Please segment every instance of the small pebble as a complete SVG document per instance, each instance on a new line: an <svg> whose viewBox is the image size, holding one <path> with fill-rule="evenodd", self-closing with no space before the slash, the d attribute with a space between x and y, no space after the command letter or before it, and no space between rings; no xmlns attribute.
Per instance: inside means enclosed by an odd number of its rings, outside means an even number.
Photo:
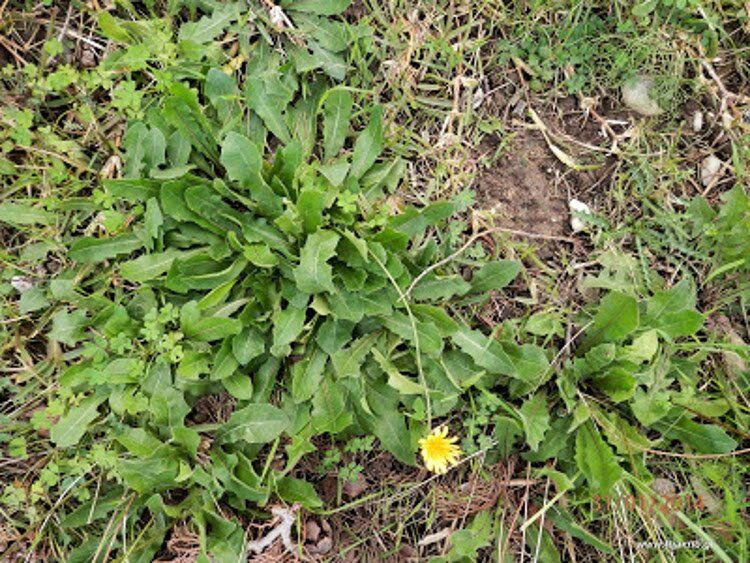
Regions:
<svg viewBox="0 0 750 563"><path fill-rule="evenodd" d="M11 286L15 289L20 293L24 293L29 290L33 288L33 284L31 280L24 276L15 276L10 279Z"/></svg>
<svg viewBox="0 0 750 563"><path fill-rule="evenodd" d="M571 199L569 202L569 207L571 214L570 225L574 234L585 230L587 225L585 221L575 215L575 213L592 214L590 207L587 204L576 199Z"/></svg>
<svg viewBox="0 0 750 563"><path fill-rule="evenodd" d="M706 187L713 183L718 176L722 168L723 162L714 155L709 155L702 161L701 165L700 176L702 184Z"/></svg>
<svg viewBox="0 0 750 563"><path fill-rule="evenodd" d="M695 133L697 133L701 131L703 127L704 119L702 111L696 111L693 116L692 128Z"/></svg>

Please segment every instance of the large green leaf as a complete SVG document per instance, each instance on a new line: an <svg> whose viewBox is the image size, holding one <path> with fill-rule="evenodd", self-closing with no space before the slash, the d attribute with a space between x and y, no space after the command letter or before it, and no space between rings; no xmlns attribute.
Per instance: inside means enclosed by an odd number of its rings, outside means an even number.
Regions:
<svg viewBox="0 0 750 563"><path fill-rule="evenodd" d="M588 422L578 428L576 432L575 453L575 459L577 464L593 491L606 495L610 490L620 479L623 472L611 448L602 438L592 423Z"/></svg>
<svg viewBox="0 0 750 563"><path fill-rule="evenodd" d="M142 247L144 243L134 234L130 233L108 238L83 237L79 239L71 245L68 255L70 259L82 263L95 263L124 254L128 254Z"/></svg>
<svg viewBox="0 0 750 563"><path fill-rule="evenodd" d="M250 191L252 198L258 202L262 211L273 216L278 215L281 211L281 200L266 183L261 174L262 170L262 158L256 145L246 137L235 132L229 132L222 143L220 161L226 170L228 177Z"/></svg>
<svg viewBox="0 0 750 563"><path fill-rule="evenodd" d="M323 138L324 158L328 160L336 156L343 147L348 133L353 100L351 95L348 90L340 89L336 89L331 91L327 96L323 107L324 115Z"/></svg>
<svg viewBox="0 0 750 563"><path fill-rule="evenodd" d="M637 300L631 296L615 292L611 292L601 300L596 314L593 319L593 323L582 345L584 350L602 342L617 342L622 340L639 326L639 313Z"/></svg>
<svg viewBox="0 0 750 563"><path fill-rule="evenodd" d="M294 90L277 76L272 74L267 76L248 80L246 88L246 97L248 106L260 117L267 128L280 140L287 145L291 140L289 129L283 115L286 108L293 98Z"/></svg>
<svg viewBox="0 0 750 563"><path fill-rule="evenodd" d="M460 276L455 274L446 276L428 276L417 284L412 291L412 296L418 300L444 300L456 296L461 296L467 293L473 287Z"/></svg>
<svg viewBox="0 0 750 563"><path fill-rule="evenodd" d="M340 14L345 11L347 7L351 4L352 0L282 0L281 5L285 8L327 16Z"/></svg>
<svg viewBox="0 0 750 563"><path fill-rule="evenodd" d="M289 305L285 310L278 309L274 312L272 317L273 325L273 332L272 330L273 342L271 353L277 357L281 357L288 354L288 346L297 339L304 327L306 312L304 308L299 308Z"/></svg>
<svg viewBox="0 0 750 563"><path fill-rule="evenodd" d="M87 319L86 312L82 310L77 310L70 313L64 309L56 313L52 319L52 328L48 334L48 338L62 343L69 346L73 346L84 338L84 334L83 329L87 327L90 321Z"/></svg>
<svg viewBox="0 0 750 563"><path fill-rule="evenodd" d="M376 106L373 111L367 127L358 137L355 143L349 175L350 178L359 179L370 169L381 152L383 147L383 133L382 116L383 110L381 106Z"/></svg>
<svg viewBox="0 0 750 563"><path fill-rule="evenodd" d="M462 351L471 356L475 363L489 372L494 374L515 375L516 369L511 359L503 349L499 342L485 336L480 332L472 330L465 326L460 328L450 337L453 341Z"/></svg>
<svg viewBox="0 0 750 563"><path fill-rule="evenodd" d="M89 424L95 420L99 415L98 409L99 405L105 401L106 397L91 396L85 399L77 406L71 409L63 416L58 421L50 430L50 438L55 445L60 448L64 448L76 445L87 431Z"/></svg>
<svg viewBox="0 0 750 563"><path fill-rule="evenodd" d="M182 25L179 32L178 39L181 41L190 41L200 44L204 44L213 40L221 34L238 16L238 11L235 4L228 4L230 5L220 6L215 9L210 16L205 16L194 22L189 22Z"/></svg>
<svg viewBox="0 0 750 563"><path fill-rule="evenodd" d="M166 249L166 251L152 254L145 254L135 259L124 262L120 264L120 273L123 278L129 281L136 282L143 282L151 280L160 276L168 272L174 260L179 257L185 254L173 248Z"/></svg>
<svg viewBox="0 0 750 563"><path fill-rule="evenodd" d="M0 221L14 225L24 225L37 224L48 225L53 223L55 219L54 214L41 208L19 203L0 203Z"/></svg>
<svg viewBox="0 0 750 563"><path fill-rule="evenodd" d="M521 267L520 262L513 260L497 260L486 264L479 269L473 276L471 282L471 290L475 292L483 292L501 289L508 285L519 274Z"/></svg>
<svg viewBox="0 0 750 563"><path fill-rule="evenodd" d="M250 443L264 443L271 442L289 428L290 420L284 411L272 405L271 404L250 404L239 410L235 411L227 422L218 433L217 438L224 442L236 442L241 440Z"/></svg>
<svg viewBox="0 0 750 563"><path fill-rule="evenodd" d="M726 431L719 426L712 424L701 424L684 417L678 421L670 424L661 422L655 427L664 431L666 436L670 439L676 439L691 447L701 454L726 454L733 451L737 447L738 443L728 435Z"/></svg>
<svg viewBox="0 0 750 563"><path fill-rule="evenodd" d="M375 416L373 422L373 432L380 440L383 447L392 454L400 461L408 465L415 465L415 450L412 448L410 434L406 426L403 415L395 409L384 409Z"/></svg>
<svg viewBox="0 0 750 563"><path fill-rule="evenodd" d="M333 284L332 267L326 262L334 256L340 236L332 231L322 230L308 236L300 255L300 264L294 270L294 277L299 290L305 293L335 292L335 288Z"/></svg>
<svg viewBox="0 0 750 563"><path fill-rule="evenodd" d="M526 440L532 451L536 451L543 439L546 432L550 427L550 415L545 394L539 393L525 401L519 410L519 416L526 435Z"/></svg>
<svg viewBox="0 0 750 563"><path fill-rule="evenodd" d="M292 396L296 402L300 403L308 400L319 390L328 356L317 347L313 346L303 360L295 364L292 369Z"/></svg>

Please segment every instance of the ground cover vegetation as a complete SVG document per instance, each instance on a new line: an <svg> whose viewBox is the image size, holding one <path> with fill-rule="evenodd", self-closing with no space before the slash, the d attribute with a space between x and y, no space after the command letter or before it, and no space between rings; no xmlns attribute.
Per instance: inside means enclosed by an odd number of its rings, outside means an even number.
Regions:
<svg viewBox="0 0 750 563"><path fill-rule="evenodd" d="M742 561L750 559L747 485L750 421L750 201L747 188L750 157L750 11L740 1L518 2L295 0L249 1L0 2L0 238L0 557L9 561L554 561L577 560Z"/></svg>

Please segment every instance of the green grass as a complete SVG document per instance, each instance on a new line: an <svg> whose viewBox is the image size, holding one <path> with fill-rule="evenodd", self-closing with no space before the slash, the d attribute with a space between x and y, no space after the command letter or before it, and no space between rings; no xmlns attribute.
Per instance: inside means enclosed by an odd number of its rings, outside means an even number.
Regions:
<svg viewBox="0 0 750 563"><path fill-rule="evenodd" d="M750 200L748 194L747 56L750 15L741 2L661 0L640 3L399 1L355 3L299 1L281 2L295 28L278 30L266 2L120 2L109 12L18 2L0 7L0 95L0 480L0 558L31 554L48 561L145 561L182 555L197 561L237 561L254 541L275 529L271 508L292 508L292 547L307 558L331 537L320 560L420 557L431 561L612 559L683 561L747 561L750 398ZM475 193L520 157L530 157L567 196L584 198L595 210L586 231L539 237L535 223L510 232L506 218L478 206ZM433 478L423 470L417 441L438 424L448 424L466 457L445 476ZM652 76L663 114L652 119L628 113L619 100L621 84L636 75ZM700 163L711 153L724 161L723 176L708 187L701 184ZM602 179L572 169L571 160L612 170ZM520 142L539 142L547 157L519 154ZM695 111L705 116L702 131L691 131ZM267 551L281 556L286 548L277 540ZM324 543L310 539L313 521ZM534 114L548 127L543 138Z"/></svg>

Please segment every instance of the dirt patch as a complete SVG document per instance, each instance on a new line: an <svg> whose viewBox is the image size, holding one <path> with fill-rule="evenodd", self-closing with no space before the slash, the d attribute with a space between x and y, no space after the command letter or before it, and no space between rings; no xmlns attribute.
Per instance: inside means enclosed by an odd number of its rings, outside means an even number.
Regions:
<svg viewBox="0 0 750 563"><path fill-rule="evenodd" d="M475 187L479 206L496 214L498 225L550 236L561 236L565 234L565 226L568 218L567 197L556 178L557 168L556 158L551 154L540 131L522 130L517 132L510 145L490 168L480 174ZM498 146L487 143L483 152L494 152Z"/></svg>
<svg viewBox="0 0 750 563"><path fill-rule="evenodd" d="M478 160L491 163L478 176L475 186L479 206L494 213L497 225L551 237L570 235L568 201L575 197L595 207L599 195L606 189L616 168L616 158L606 153L611 141L602 132L601 124L583 110L580 101L573 96L548 102L532 99L531 106L549 131L551 141L579 164L592 167L588 169L575 170L563 163L553 152L541 131L530 127L530 121L527 117L529 104L517 94L510 96L498 95L488 105L487 112L492 116L501 118L507 125L505 132L485 137L478 151ZM622 112L613 107L608 106L602 109L614 123L628 123Z"/></svg>

